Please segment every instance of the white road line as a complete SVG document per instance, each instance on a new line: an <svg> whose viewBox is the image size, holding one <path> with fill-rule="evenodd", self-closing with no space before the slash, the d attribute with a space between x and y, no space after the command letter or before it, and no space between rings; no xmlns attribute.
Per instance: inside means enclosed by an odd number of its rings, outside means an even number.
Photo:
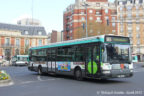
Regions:
<svg viewBox="0 0 144 96"><path fill-rule="evenodd" d="M46 81L57 80L55 79L50 79L42 80L41 76L37 76L38 81Z"/></svg>

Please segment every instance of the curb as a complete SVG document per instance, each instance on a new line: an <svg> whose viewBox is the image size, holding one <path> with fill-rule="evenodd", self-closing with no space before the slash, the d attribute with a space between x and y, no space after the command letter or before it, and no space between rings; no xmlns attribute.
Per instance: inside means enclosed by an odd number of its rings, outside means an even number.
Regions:
<svg viewBox="0 0 144 96"><path fill-rule="evenodd" d="M11 79L11 78L7 80L1 80L0 83L0 87L8 86L13 85L13 83Z"/></svg>

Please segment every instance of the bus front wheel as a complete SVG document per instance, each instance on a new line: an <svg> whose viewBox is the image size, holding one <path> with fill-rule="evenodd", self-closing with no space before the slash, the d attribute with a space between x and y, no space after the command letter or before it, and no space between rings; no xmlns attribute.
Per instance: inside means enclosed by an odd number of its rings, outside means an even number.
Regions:
<svg viewBox="0 0 144 96"><path fill-rule="evenodd" d="M74 75L76 80L80 81L83 80L82 75L82 73L80 69L76 69L74 73L76 73Z"/></svg>

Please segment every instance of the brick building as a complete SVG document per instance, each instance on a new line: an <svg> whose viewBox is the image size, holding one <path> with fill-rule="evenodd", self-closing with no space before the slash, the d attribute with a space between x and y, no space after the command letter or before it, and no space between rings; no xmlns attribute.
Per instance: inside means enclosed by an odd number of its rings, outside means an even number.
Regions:
<svg viewBox="0 0 144 96"><path fill-rule="evenodd" d="M26 54L26 51L29 49L27 48L38 46L46 45L47 43L47 37L46 32L44 28L45 27L37 26L25 26L9 24L0 23L0 56L2 57L7 55L8 53L10 56L11 57L17 54Z"/></svg>
<svg viewBox="0 0 144 96"><path fill-rule="evenodd" d="M144 50L143 52L144 48L144 0L116 0L115 2L117 6L118 16L118 20L120 23L118 25L118 33L119 35L128 36L130 37L133 51L133 54L138 55L139 62L140 61L144 61Z"/></svg>
<svg viewBox="0 0 144 96"><path fill-rule="evenodd" d="M78 35L78 34L82 34L82 32L84 32L86 28L85 26L86 20L89 21L91 21L99 23L106 24L108 20L110 22L109 25L110 27L111 25L111 31L108 33L105 32L105 34L117 34L117 23L115 23L117 19L117 11L116 7L114 3L109 3L108 0L75 0L75 4L70 4L72 5L68 6L64 12L63 19L64 17L64 25L63 23L64 31L64 40L70 40L79 38ZM88 30L88 35L89 37L91 33L95 31L91 30ZM86 4L90 5L87 8L87 13L86 11L86 7L82 5ZM104 34L102 33L104 32L98 32L95 34L100 35ZM77 30L81 27L83 27L83 30L79 31Z"/></svg>
<svg viewBox="0 0 144 96"><path fill-rule="evenodd" d="M63 37L61 36L63 36L63 32L59 32L55 30L52 30L51 36L50 39L51 44L52 43L61 42Z"/></svg>

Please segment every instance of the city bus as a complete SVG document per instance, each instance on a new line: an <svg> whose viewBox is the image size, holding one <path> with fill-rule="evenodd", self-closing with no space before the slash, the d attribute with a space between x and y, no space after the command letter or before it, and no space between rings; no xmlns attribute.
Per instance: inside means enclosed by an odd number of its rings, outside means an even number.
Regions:
<svg viewBox="0 0 144 96"><path fill-rule="evenodd" d="M102 79L117 78L121 78L132 77L133 75L133 66L131 52L130 40L128 37L109 35L100 35L102 36L97 36L85 38L74 40L65 41L56 43L53 43L48 45L35 47L29 49L29 59L30 61L28 66L28 70L38 72L39 76L43 73L49 73L74 76L77 80L82 80L83 78Z"/></svg>
<svg viewBox="0 0 144 96"><path fill-rule="evenodd" d="M13 66L26 66L27 65L29 60L29 56L27 55L15 55L17 56L13 56L11 61Z"/></svg>

